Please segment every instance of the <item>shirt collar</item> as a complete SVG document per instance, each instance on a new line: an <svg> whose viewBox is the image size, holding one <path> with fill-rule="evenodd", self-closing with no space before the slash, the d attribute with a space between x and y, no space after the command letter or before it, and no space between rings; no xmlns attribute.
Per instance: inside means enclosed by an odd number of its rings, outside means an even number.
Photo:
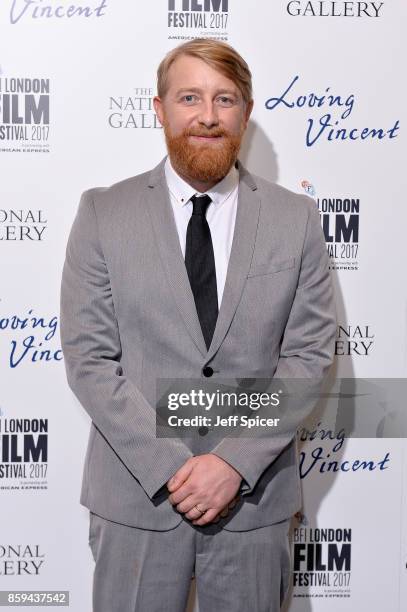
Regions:
<svg viewBox="0 0 407 612"><path fill-rule="evenodd" d="M198 192L182 178L178 174L174 169L168 155L165 164L165 174L166 180L169 190L179 205L184 206L188 203L191 197L196 194L203 195L202 193ZM237 168L233 165L225 177L205 193L211 197L213 203L217 206L221 205L231 194L237 188L239 181L239 173Z"/></svg>

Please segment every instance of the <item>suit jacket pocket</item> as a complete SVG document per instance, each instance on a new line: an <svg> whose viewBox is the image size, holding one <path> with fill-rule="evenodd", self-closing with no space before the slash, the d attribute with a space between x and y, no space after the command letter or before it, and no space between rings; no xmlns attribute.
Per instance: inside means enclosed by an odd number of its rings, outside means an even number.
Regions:
<svg viewBox="0 0 407 612"><path fill-rule="evenodd" d="M285 259L273 261L269 263L261 264L256 265L251 267L247 276L249 278L254 276L258 276L262 275L273 274L285 270L293 268L295 265L295 257L291 257Z"/></svg>

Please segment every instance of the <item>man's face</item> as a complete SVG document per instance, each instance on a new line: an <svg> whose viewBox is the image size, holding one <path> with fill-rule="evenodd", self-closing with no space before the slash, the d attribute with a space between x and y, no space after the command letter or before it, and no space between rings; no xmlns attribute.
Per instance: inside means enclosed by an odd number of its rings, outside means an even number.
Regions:
<svg viewBox="0 0 407 612"><path fill-rule="evenodd" d="M154 97L154 107L160 122L163 126L169 155L174 168L184 177L201 181L217 181L224 177L236 160L243 135L247 125L252 108L252 103L246 104L238 87L229 79L198 58L182 55L174 61L169 70L168 77L168 88L164 99Z"/></svg>

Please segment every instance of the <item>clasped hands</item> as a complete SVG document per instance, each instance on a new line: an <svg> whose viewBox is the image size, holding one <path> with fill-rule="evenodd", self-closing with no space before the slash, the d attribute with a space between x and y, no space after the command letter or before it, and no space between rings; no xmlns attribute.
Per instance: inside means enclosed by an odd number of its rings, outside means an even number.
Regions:
<svg viewBox="0 0 407 612"><path fill-rule="evenodd" d="M171 504L175 506L177 510L191 520L192 524L201 526L213 522L218 522L221 517L226 517L230 509L234 507L239 499L238 491L243 477L228 463L214 454L205 454L189 458L167 483L167 487L170 493L168 498Z"/></svg>

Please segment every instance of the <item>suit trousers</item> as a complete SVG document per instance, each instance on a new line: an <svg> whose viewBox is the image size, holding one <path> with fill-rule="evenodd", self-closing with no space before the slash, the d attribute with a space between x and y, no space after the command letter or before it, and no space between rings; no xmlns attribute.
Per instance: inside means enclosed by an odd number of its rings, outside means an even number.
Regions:
<svg viewBox="0 0 407 612"><path fill-rule="evenodd" d="M93 612L185 612L192 577L195 576L199 612L278 612L289 589L291 562L288 534L290 525L290 519L268 526L246 531L229 531L222 528L222 521L204 526L194 526L185 518L173 529L165 531L155 531L133 527L109 521L90 511L89 543L95 562L93 581Z"/></svg>

